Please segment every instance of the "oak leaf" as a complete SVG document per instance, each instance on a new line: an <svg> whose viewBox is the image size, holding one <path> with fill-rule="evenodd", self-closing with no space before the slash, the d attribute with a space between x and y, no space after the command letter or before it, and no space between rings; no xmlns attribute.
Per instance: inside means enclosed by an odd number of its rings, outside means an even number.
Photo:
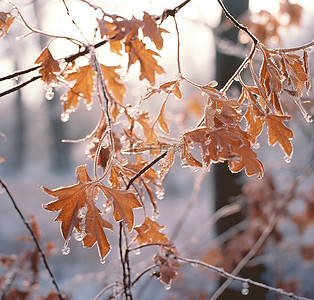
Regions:
<svg viewBox="0 0 314 300"><path fill-rule="evenodd" d="M157 26L156 21L151 15L146 12L144 12L142 29L144 36L146 36L150 38L152 42L154 42L155 45L158 50L161 50L163 47L163 39L161 35L163 33L169 33L168 31L164 29Z"/></svg>
<svg viewBox="0 0 314 300"><path fill-rule="evenodd" d="M74 111L78 108L79 101L79 97L84 97L86 101L86 105L89 106L92 104L92 96L94 84L93 77L95 73L92 67L88 65L81 67L75 72L69 74L66 78L67 82L76 81L73 87L61 97L64 99L63 108L65 113L69 112Z"/></svg>
<svg viewBox="0 0 314 300"><path fill-rule="evenodd" d="M7 32L12 24L15 17L13 17L10 13L0 12L0 38L4 36Z"/></svg>
<svg viewBox="0 0 314 300"><path fill-rule="evenodd" d="M86 234L82 241L84 246L91 248L97 243L97 245L100 257L103 259L107 256L111 249L111 247L104 232L103 228L113 230L113 226L108 222L101 217L101 213L97 207L93 204L89 203L87 207L87 211L85 219L86 219L85 224L85 232Z"/></svg>
<svg viewBox="0 0 314 300"><path fill-rule="evenodd" d="M155 221L152 220L148 217L146 217L144 223L138 226L135 226L134 229L137 233L136 240L140 245L144 244L159 243L163 243L165 244L169 242L169 240L165 234L161 233L161 232L165 227L160 225Z"/></svg>
<svg viewBox="0 0 314 300"><path fill-rule="evenodd" d="M44 192L51 196L56 197L58 200L51 201L42 207L50 211L60 211L54 221L61 221L61 229L62 235L66 242L68 241L74 228L80 233L87 233L83 240L83 244L88 247L92 247L97 241L100 257L103 258L110 252L110 246L107 240L103 229L113 229L112 225L108 222L102 219L100 210L95 206L95 200L100 189L110 205L114 205L114 217L117 222L125 220L131 232L134 224L134 217L132 209L137 208L142 206L133 193L125 191L117 190L107 187L98 181L92 181L88 174L85 166L79 166L76 170L77 180L76 184L70 186L62 187L53 190L43 187ZM83 207L86 211L85 217L82 213Z"/></svg>
<svg viewBox="0 0 314 300"><path fill-rule="evenodd" d="M146 49L146 45L140 40L137 37L135 40L131 40L127 45L126 43L125 49L129 56L128 68L133 64L139 61L140 65L140 77L139 75L140 80L147 79L153 87L155 84L155 73L160 74L165 73L162 67L158 64L156 60L153 56L159 56L159 54L152 50Z"/></svg>
<svg viewBox="0 0 314 300"><path fill-rule="evenodd" d="M113 214L116 222L125 221L130 231L132 231L134 224L134 215L132 209L137 208L141 208L142 206L133 193L121 190L117 190L103 186L99 186L108 200L113 202L114 209Z"/></svg>
<svg viewBox="0 0 314 300"><path fill-rule="evenodd" d="M164 101L162 105L161 109L157 118L158 123L160 127L165 133L169 133L169 128L167 123L164 118L164 114L166 103L168 101Z"/></svg>
<svg viewBox="0 0 314 300"><path fill-rule="evenodd" d="M44 82L49 85L52 82L56 82L57 78L55 74L56 72L60 72L60 69L58 61L54 60L54 59L51 53L47 47L43 49L38 58L36 59L35 64L41 64L41 68L38 72L43 76L41 77Z"/></svg>
<svg viewBox="0 0 314 300"><path fill-rule="evenodd" d="M101 65L101 68L102 74L106 82L106 86L109 92L111 92L113 97L115 98L121 103L123 102L123 98L126 92L126 90L125 86L124 86L119 74L116 73L116 70L120 68L120 66L109 66Z"/></svg>
<svg viewBox="0 0 314 300"><path fill-rule="evenodd" d="M285 125L281 122L286 121L288 121L292 118L289 116L279 116L271 114L267 115L265 119L267 123L268 127L268 138L269 144L273 146L274 145L278 142L288 157L291 157L293 152L293 148L292 144L290 140L293 139L294 135L292 131Z"/></svg>

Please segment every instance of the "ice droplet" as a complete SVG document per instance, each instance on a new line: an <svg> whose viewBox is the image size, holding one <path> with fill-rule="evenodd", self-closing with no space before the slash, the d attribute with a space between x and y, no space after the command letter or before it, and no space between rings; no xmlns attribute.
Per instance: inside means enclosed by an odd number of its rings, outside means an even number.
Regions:
<svg viewBox="0 0 314 300"><path fill-rule="evenodd" d="M68 255L70 252L70 246L69 248L66 244L62 247L62 251L61 249L63 255Z"/></svg>
<svg viewBox="0 0 314 300"><path fill-rule="evenodd" d="M53 90L51 86L49 86L46 92L45 97L47 100L52 100L54 96L54 94Z"/></svg>
<svg viewBox="0 0 314 300"><path fill-rule="evenodd" d="M82 231L80 232L76 231L75 233L74 231L74 236L75 240L80 242L81 241L83 240L86 235L86 233Z"/></svg>
<svg viewBox="0 0 314 300"><path fill-rule="evenodd" d="M61 116L61 121L63 122L67 122L69 119L69 114L67 113L62 113Z"/></svg>
<svg viewBox="0 0 314 300"><path fill-rule="evenodd" d="M171 289L171 284L169 283L170 284L166 284L164 287L164 289L168 291L169 290Z"/></svg>
<svg viewBox="0 0 314 300"><path fill-rule="evenodd" d="M105 264L105 258L100 258L100 262L101 264Z"/></svg>
<svg viewBox="0 0 314 300"><path fill-rule="evenodd" d="M286 163L290 163L291 161L291 156L285 156L285 158L284 158Z"/></svg>
<svg viewBox="0 0 314 300"><path fill-rule="evenodd" d="M241 291L242 295L246 295L245 296L249 294L249 284L247 282L243 282L242 290Z"/></svg>
<svg viewBox="0 0 314 300"><path fill-rule="evenodd" d="M257 142L253 144L253 149L259 149L260 148L260 144Z"/></svg>
<svg viewBox="0 0 314 300"><path fill-rule="evenodd" d="M244 294L245 296L249 294L249 289L242 288L241 292L243 296Z"/></svg>
<svg viewBox="0 0 314 300"><path fill-rule="evenodd" d="M306 122L311 123L313 122L312 116L307 114L305 117Z"/></svg>
<svg viewBox="0 0 314 300"><path fill-rule="evenodd" d="M138 256L139 255L141 254L140 249L136 249L134 253L134 254Z"/></svg>
<svg viewBox="0 0 314 300"><path fill-rule="evenodd" d="M154 212L151 219L153 220L157 220L159 217L159 211L157 210L158 211L154 211Z"/></svg>
<svg viewBox="0 0 314 300"><path fill-rule="evenodd" d="M159 200L163 200L164 196L164 190L162 188L158 188L156 191L156 195Z"/></svg>

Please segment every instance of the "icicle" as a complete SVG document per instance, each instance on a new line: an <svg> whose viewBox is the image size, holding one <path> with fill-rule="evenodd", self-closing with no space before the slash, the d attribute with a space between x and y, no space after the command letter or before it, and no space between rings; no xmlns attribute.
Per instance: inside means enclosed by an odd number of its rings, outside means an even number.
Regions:
<svg viewBox="0 0 314 300"><path fill-rule="evenodd" d="M63 113L62 112L61 117L62 122L67 122L69 119L69 114L67 113Z"/></svg>
<svg viewBox="0 0 314 300"><path fill-rule="evenodd" d="M52 100L54 96L53 88L50 86L48 86L47 89L45 96L46 99L48 100Z"/></svg>
<svg viewBox="0 0 314 300"><path fill-rule="evenodd" d="M284 158L286 163L290 163L291 162L291 158L293 157L289 156L285 156Z"/></svg>
<svg viewBox="0 0 314 300"><path fill-rule="evenodd" d="M63 255L68 255L70 252L70 246L69 248L66 242L62 248L62 250L61 250Z"/></svg>
<svg viewBox="0 0 314 300"><path fill-rule="evenodd" d="M105 258L100 258L100 262L101 264L105 264Z"/></svg>
<svg viewBox="0 0 314 300"><path fill-rule="evenodd" d="M245 296L249 294L249 284L246 282L244 282L242 288L241 292L243 296L244 294Z"/></svg>
<svg viewBox="0 0 314 300"><path fill-rule="evenodd" d="M171 289L171 283L164 285L164 289L167 291Z"/></svg>

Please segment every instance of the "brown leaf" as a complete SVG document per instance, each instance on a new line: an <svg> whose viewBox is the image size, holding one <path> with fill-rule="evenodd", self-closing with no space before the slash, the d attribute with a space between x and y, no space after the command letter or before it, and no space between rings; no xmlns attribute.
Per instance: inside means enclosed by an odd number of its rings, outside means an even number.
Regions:
<svg viewBox="0 0 314 300"><path fill-rule="evenodd" d="M268 140L269 144L273 146L274 145L278 142L288 157L292 157L291 156L293 152L293 147L291 141L290 141L294 136L293 132L281 122L286 121L288 121L292 118L289 116L280 116L269 114L271 115L267 115L265 119L267 123L268 127Z"/></svg>
<svg viewBox="0 0 314 300"><path fill-rule="evenodd" d="M86 235L82 241L84 246L90 248L94 246L96 242L100 256L102 260L107 256L111 249L111 247L104 232L103 228L113 230L112 225L101 217L101 213L97 207L89 202L87 209L85 227L85 231Z"/></svg>
<svg viewBox="0 0 314 300"><path fill-rule="evenodd" d="M140 245L144 244L159 243L163 243L165 244L169 242L169 240L165 234L161 233L161 232L165 227L160 225L155 221L152 220L148 217L146 217L144 223L141 225L134 227L134 229L137 233L136 240Z"/></svg>
<svg viewBox="0 0 314 300"><path fill-rule="evenodd" d="M125 49L129 56L128 68L133 64L139 60L140 66L140 80L147 79L153 87L155 84L155 73L160 74L165 73L162 67L158 65L156 59L152 56L159 56L159 54L149 49L146 49L146 45L140 40L137 37L135 40L131 40L127 45L126 43Z"/></svg>
<svg viewBox="0 0 314 300"><path fill-rule="evenodd" d="M157 49L160 50L163 48L163 39L161 35L161 33L169 33L168 31L164 29L157 26L156 21L153 17L146 12L144 12L142 29L144 36L145 36L149 37L154 44L155 44Z"/></svg>
<svg viewBox="0 0 314 300"><path fill-rule="evenodd" d="M77 110L79 102L79 97L84 97L86 100L86 104L88 108L92 103L92 96L94 83L93 81L93 77L95 73L93 69L89 64L85 66L81 67L76 71L69 74L66 78L67 82L76 81L73 87L61 97L64 100L63 107L64 112L67 113Z"/></svg>
<svg viewBox="0 0 314 300"><path fill-rule="evenodd" d="M126 89L122 81L120 75L116 74L116 70L120 68L120 66L109 66L101 65L101 68L102 74L106 82L106 86L108 90L112 95L114 97L121 103L123 102L123 98L126 92Z"/></svg>
<svg viewBox="0 0 314 300"><path fill-rule="evenodd" d="M103 186L99 186L108 200L113 202L114 211L113 214L116 222L120 222L120 221L124 220L128 226L130 232L133 230L134 224L134 215L132 209L137 208L141 208L142 206L133 193L126 191L109 188L102 185Z"/></svg>
<svg viewBox="0 0 314 300"><path fill-rule="evenodd" d="M54 60L54 59L51 53L48 48L49 47L47 47L43 49L43 50L37 59L36 58L35 64L41 64L41 68L38 72L42 75L41 79L46 83L49 85L52 82L57 82L57 78L55 74L56 72L60 72L60 69L58 61Z"/></svg>
<svg viewBox="0 0 314 300"><path fill-rule="evenodd" d="M165 284L169 285L174 278L175 280L177 275L177 271L180 267L180 264L177 262L175 258L178 254L175 248L171 247L166 247L162 246L164 247L160 247L163 251L163 253L158 253L154 256L154 260L156 265L159 265L159 280Z"/></svg>
<svg viewBox="0 0 314 300"><path fill-rule="evenodd" d="M86 171L86 166L80 166L76 169L77 183L73 185L65 187L61 187L53 190L43 187L44 192L51 196L58 198L58 199L50 202L42 207L51 211L60 211L60 212L54 221L61 221L61 229L62 235L67 244L74 228L76 229L78 233L87 233L83 240L83 244L87 247L92 247L97 242L100 256L102 259L110 252L110 247L103 229L113 229L112 225L108 222L102 219L101 213L94 203L96 197L98 193L99 189L105 190L107 188L97 181L92 181ZM83 208L87 209L85 216L81 214ZM83 232L82 226L86 228ZM112 199L107 198L109 202Z"/></svg>
<svg viewBox="0 0 314 300"><path fill-rule="evenodd" d="M169 133L169 128L167 123L164 118L164 114L165 108L167 101L168 100L165 100L162 105L161 109L157 118L158 123L160 127L165 133Z"/></svg>
<svg viewBox="0 0 314 300"><path fill-rule="evenodd" d="M62 235L65 240L68 240L72 233L73 228L75 228L79 231L81 231L79 224L80 224L81 220L79 216L80 211L86 204L87 200L92 200L96 197L97 193L95 193L94 186L91 181L86 171L86 166L80 166L76 169L77 179L77 183L73 185L59 188L52 190L42 186L44 192L53 197L59 198L57 200L51 201L43 206L46 210L53 211L61 211L55 219L55 221L61 221L61 229Z"/></svg>
<svg viewBox="0 0 314 300"><path fill-rule="evenodd" d="M0 12L0 38L4 36L8 31L15 17L13 17L10 13Z"/></svg>

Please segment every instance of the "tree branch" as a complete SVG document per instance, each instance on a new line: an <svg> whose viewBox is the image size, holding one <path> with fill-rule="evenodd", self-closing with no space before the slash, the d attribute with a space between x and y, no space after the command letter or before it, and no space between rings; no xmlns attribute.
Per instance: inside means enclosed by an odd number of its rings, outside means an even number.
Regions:
<svg viewBox="0 0 314 300"><path fill-rule="evenodd" d="M295 294L289 292L285 292L285 291L279 288L275 288L259 282L252 280L248 278L244 278L231 274L227 272L223 269L203 262L202 261L186 258L180 257L176 257L177 260L182 262L185 263L189 263L192 265L198 265L209 269L217 273L221 276L226 278L230 278L232 280L236 280L244 283L253 285L267 290L272 291L283 296L285 296L291 299L302 300L311 300L311 299L303 297L296 296Z"/></svg>
<svg viewBox="0 0 314 300"><path fill-rule="evenodd" d="M0 184L5 190L11 201L12 202L15 209L18 213L24 224L26 226L30 233L33 239L37 249L41 256L44 264L49 274L56 289L58 296L60 300L65 300L59 287L57 283L50 267L49 266L48 262L44 253L40 246L39 242L33 230L29 224L26 220L20 209L18 207L13 197L5 183L3 182L1 178L0 179Z"/></svg>

